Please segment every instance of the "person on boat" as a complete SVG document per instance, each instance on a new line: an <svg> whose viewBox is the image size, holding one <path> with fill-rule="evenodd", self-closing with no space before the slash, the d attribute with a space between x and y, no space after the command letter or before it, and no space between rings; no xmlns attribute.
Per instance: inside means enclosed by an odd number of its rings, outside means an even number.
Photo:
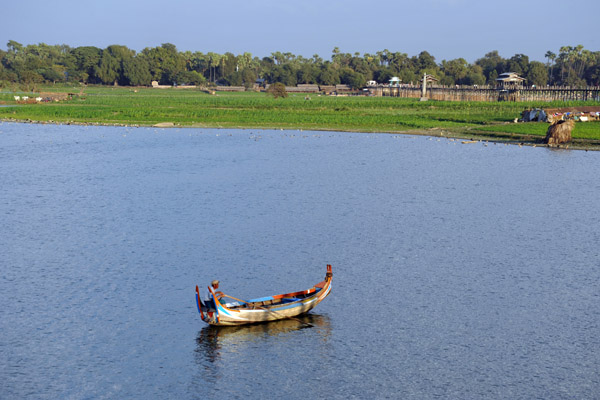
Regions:
<svg viewBox="0 0 600 400"><path fill-rule="evenodd" d="M216 305L214 301L213 296L210 290L208 288L207 291L204 302L206 306L210 309L216 309ZM218 299L224 295L221 291L218 291L219 285L219 281L217 280L212 280L211 285Z"/></svg>

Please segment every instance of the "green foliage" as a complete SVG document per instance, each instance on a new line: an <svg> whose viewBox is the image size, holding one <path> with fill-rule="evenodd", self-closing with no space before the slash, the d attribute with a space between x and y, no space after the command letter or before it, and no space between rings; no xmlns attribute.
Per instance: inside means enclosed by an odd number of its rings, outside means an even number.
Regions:
<svg viewBox="0 0 600 400"><path fill-rule="evenodd" d="M586 81L590 83L591 85L596 86L600 86L600 62L599 64L591 67L586 71ZM600 55L598 58L600 59Z"/></svg>
<svg viewBox="0 0 600 400"><path fill-rule="evenodd" d="M451 78L452 84L456 83L459 84L463 84L466 77L469 72L469 65L465 59L461 58L455 60L447 61L442 61L442 70L447 77Z"/></svg>
<svg viewBox="0 0 600 400"><path fill-rule="evenodd" d="M105 84L119 84L124 85L129 84L130 79L136 80L133 67L128 68L129 76L126 76L125 69L125 64L132 64L135 52L124 46L112 45L103 50L99 63L95 71L96 76Z"/></svg>
<svg viewBox="0 0 600 400"><path fill-rule="evenodd" d="M226 80L228 85L233 86L242 86L243 82L242 74L241 73L236 71L227 76Z"/></svg>
<svg viewBox="0 0 600 400"><path fill-rule="evenodd" d="M600 84L600 52L594 52L584 49L582 45L561 47L557 55L549 50L545 55L547 62L531 61L526 54L516 54L509 58L504 58L496 51L489 52L472 64L461 58L437 63L434 56L426 51L411 57L404 53L384 49L373 54L345 53L336 47L332 50L331 60L325 60L316 54L309 58L279 51L260 59L246 52L238 55L228 52L224 54L178 51L175 45L167 43L151 48L146 48L138 53L124 46L112 45L104 49L91 46L72 48L66 45L48 45L43 43L25 46L11 39L6 46L6 51L0 49L0 79L14 83L27 84L31 83L31 73L39 74L44 82L55 83L65 80L90 84L148 85L153 79L167 85L175 83L194 83L202 85L208 83L252 86L256 78L264 78L269 83L280 82L290 87L301 83L325 85L344 83L357 88L370 79L386 84L392 76L397 76L406 84L419 82L424 73L434 75L443 85L495 85L498 75L505 72L516 72L526 78L528 85L544 86L545 84L579 86Z"/></svg>
<svg viewBox="0 0 600 400"><path fill-rule="evenodd" d="M178 74L186 70L186 61L181 53L179 53L174 45L169 43L165 43L158 47L144 49L139 56L144 59L148 64L152 79L160 82L158 83L169 85L177 82L177 78Z"/></svg>
<svg viewBox="0 0 600 400"><path fill-rule="evenodd" d="M107 84L116 84L121 75L122 71L121 61L108 52L110 51L104 50L98 65L96 67L94 73L102 83Z"/></svg>
<svg viewBox="0 0 600 400"><path fill-rule="evenodd" d="M397 76L397 71L395 71L391 68L387 67L380 67L375 70L373 74L373 78L378 82L383 83L388 83L392 77ZM408 81L404 80L404 78L402 78L403 83L404 82L410 82L410 80Z"/></svg>
<svg viewBox="0 0 600 400"><path fill-rule="evenodd" d="M188 85L200 85L205 84L206 80L203 75L202 75L196 71L183 71L178 73L176 77L178 84L183 85L183 84Z"/></svg>
<svg viewBox="0 0 600 400"><path fill-rule="evenodd" d="M469 85L476 85L478 86L485 85L486 81L482 68L478 65L473 65L469 67L467 75L464 79L464 84Z"/></svg>
<svg viewBox="0 0 600 400"><path fill-rule="evenodd" d="M433 56L426 51L422 51L419 55L416 61L418 66L418 71L423 74L426 70L428 72L437 69L437 65Z"/></svg>
<svg viewBox="0 0 600 400"><path fill-rule="evenodd" d="M102 50L96 47L89 46L77 47L71 52L75 60L75 70L85 75L80 75L84 78L81 80L85 83L95 83L99 82L95 75L95 69L99 63L102 55Z"/></svg>
<svg viewBox="0 0 600 400"><path fill-rule="evenodd" d="M23 89L26 91L34 91L40 83L42 83L44 79L41 75L36 72L28 70L22 72L20 79L22 83Z"/></svg>
<svg viewBox="0 0 600 400"><path fill-rule="evenodd" d="M42 76L45 81L54 83L58 81L64 80L65 78L64 74L59 71L58 68L46 68L44 69L40 69L39 72Z"/></svg>
<svg viewBox="0 0 600 400"><path fill-rule="evenodd" d="M514 72L520 75L525 75L529 68L529 57L523 54L516 54L508 60L507 60L505 69L508 70L502 72Z"/></svg>
<svg viewBox="0 0 600 400"><path fill-rule="evenodd" d="M317 65L307 63L301 66L297 73L297 77L298 83L309 84L315 84L319 82L319 69Z"/></svg>
<svg viewBox="0 0 600 400"><path fill-rule="evenodd" d="M497 50L488 53L482 58L477 60L475 64L481 67L483 73L487 80L487 83L491 85L495 85L496 83L495 79L503 72L511 72L509 71L504 71L505 67L504 68L505 61L499 54Z"/></svg>
<svg viewBox="0 0 600 400"><path fill-rule="evenodd" d="M551 54L546 55L551 56L552 61L557 63L551 69L551 76L554 81L560 84L570 86L580 86L586 83L585 79L590 76L590 72L600 65L600 52L591 52L580 45L574 47L570 46L565 46L561 47L558 56Z"/></svg>
<svg viewBox="0 0 600 400"><path fill-rule="evenodd" d="M122 60L123 76L123 80L129 85L135 86L146 85L150 85L152 77L150 73L149 66L146 60L138 55L138 56L126 58L127 59Z"/></svg>
<svg viewBox="0 0 600 400"><path fill-rule="evenodd" d="M357 72L348 67L342 69L340 76L340 82L349 86L354 89L358 89L364 87L366 83L366 79L364 75Z"/></svg>
<svg viewBox="0 0 600 400"><path fill-rule="evenodd" d="M546 68L542 62L533 61L529 64L529 68L526 77L528 84L537 86L538 87L543 87L547 85L548 79L548 73Z"/></svg>
<svg viewBox="0 0 600 400"><path fill-rule="evenodd" d="M325 85L335 85L340 83L339 73L332 64L325 64L322 68L318 78L319 82Z"/></svg>
<svg viewBox="0 0 600 400"><path fill-rule="evenodd" d="M254 84L256 81L256 74L250 67L243 69L241 74L242 78L242 81L243 85L247 88L252 88Z"/></svg>
<svg viewBox="0 0 600 400"><path fill-rule="evenodd" d="M284 86L295 86L297 83L297 77L295 72L294 67L288 64L283 65L278 65L274 66L269 77L269 81L274 82L279 82L284 84Z"/></svg>

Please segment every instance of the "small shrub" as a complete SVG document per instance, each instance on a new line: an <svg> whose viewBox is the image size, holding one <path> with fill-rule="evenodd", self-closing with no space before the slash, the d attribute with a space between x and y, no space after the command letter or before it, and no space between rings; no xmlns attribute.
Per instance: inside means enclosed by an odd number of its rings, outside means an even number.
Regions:
<svg viewBox="0 0 600 400"><path fill-rule="evenodd" d="M284 98L288 97L288 93L287 92L284 84L280 82L277 82L277 83L270 85L269 89L266 91L269 93L275 98L281 97Z"/></svg>

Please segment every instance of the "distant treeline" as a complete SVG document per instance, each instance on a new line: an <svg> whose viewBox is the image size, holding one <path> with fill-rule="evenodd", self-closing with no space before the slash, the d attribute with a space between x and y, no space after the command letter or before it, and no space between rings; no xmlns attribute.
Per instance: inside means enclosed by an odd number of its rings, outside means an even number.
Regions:
<svg viewBox="0 0 600 400"><path fill-rule="evenodd" d="M30 90L41 83L76 82L98 84L132 86L149 85L154 80L162 84L188 84L203 85L214 84L251 87L259 78L268 83L281 82L288 86L299 84L333 85L343 83L355 88L363 87L370 79L385 84L393 75L401 78L404 83L417 83L424 73L434 75L442 86L495 84L497 76L504 72L515 72L527 79L526 85L596 86L600 84L600 53L587 50L580 45L575 47L565 46L560 48L558 54L547 51L546 62L530 61L528 55L518 54L506 59L493 50L471 64L462 58L436 62L435 57L426 51L411 57L404 53L385 50L372 54L342 53L335 47L329 61L317 55L307 58L289 53L274 52L268 57L253 57L249 52L237 55L228 52L224 54L178 51L175 45L168 43L138 52L121 45L111 45L104 49L91 46L73 47L66 45L48 45L43 43L25 46L12 40L7 43L7 51L0 50L0 86L20 85L23 89Z"/></svg>

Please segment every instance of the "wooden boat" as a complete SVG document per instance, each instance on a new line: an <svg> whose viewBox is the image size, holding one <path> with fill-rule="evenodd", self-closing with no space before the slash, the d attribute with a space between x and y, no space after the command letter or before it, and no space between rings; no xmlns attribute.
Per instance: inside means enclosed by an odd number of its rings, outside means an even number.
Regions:
<svg viewBox="0 0 600 400"><path fill-rule="evenodd" d="M254 299L245 301L217 292L209 285L208 289L215 300L215 309L207 307L201 299L198 286L196 286L196 299L198 310L203 321L209 324L219 326L248 324L285 319L291 319L309 311L321 302L331 292L332 269L331 265L327 265L327 271L324 281L318 283L311 288L306 290ZM230 302L224 302L225 297L236 301Z"/></svg>

